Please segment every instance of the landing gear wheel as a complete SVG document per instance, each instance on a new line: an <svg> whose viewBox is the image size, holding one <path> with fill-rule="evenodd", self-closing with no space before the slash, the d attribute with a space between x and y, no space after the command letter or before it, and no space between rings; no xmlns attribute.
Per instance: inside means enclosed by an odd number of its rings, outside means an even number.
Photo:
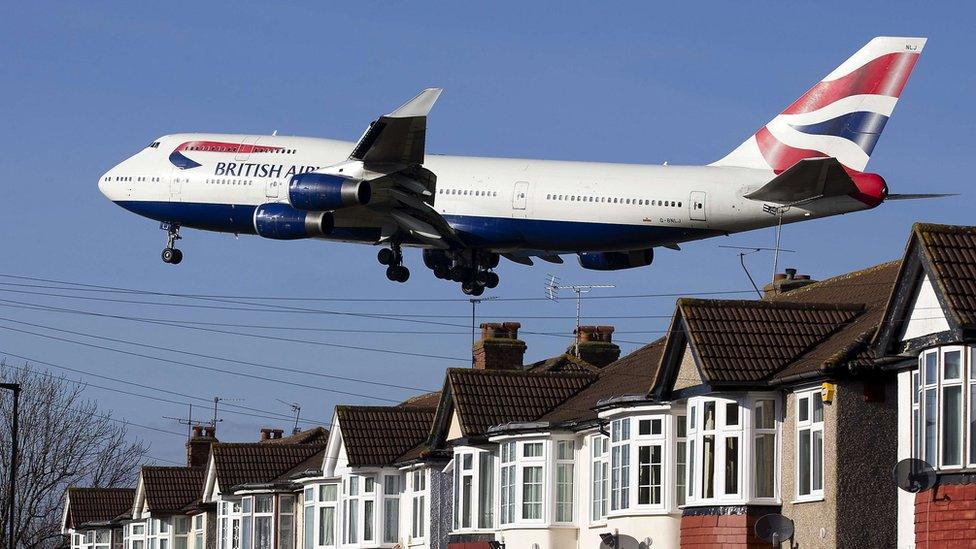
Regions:
<svg viewBox="0 0 976 549"><path fill-rule="evenodd" d="M475 290L480 287L476 285L473 280L467 280L461 283L461 288L463 293L467 295L474 295Z"/></svg>
<svg viewBox="0 0 976 549"><path fill-rule="evenodd" d="M161 256L163 262L169 264L174 264L174 258L175 260L177 250L173 248L167 247L162 251Z"/></svg>
<svg viewBox="0 0 976 549"><path fill-rule="evenodd" d="M498 286L500 280L498 275L493 272L489 272L485 274L487 274L486 281L484 285L487 288L492 289Z"/></svg>
<svg viewBox="0 0 976 549"><path fill-rule="evenodd" d="M183 259L183 252L178 249L173 249L174 254L170 262L171 264L176 265L180 263Z"/></svg>
<svg viewBox="0 0 976 549"><path fill-rule="evenodd" d="M410 274L409 269L401 265L395 265L387 268L386 275L389 280L402 283L408 281Z"/></svg>
<svg viewBox="0 0 976 549"><path fill-rule="evenodd" d="M161 254L162 262L175 265L180 263L183 259L183 255L181 251L175 247L176 242L182 238L179 235L179 226L174 224L165 223L161 223L161 228L167 231L167 244Z"/></svg>
<svg viewBox="0 0 976 549"><path fill-rule="evenodd" d="M439 279L446 279L450 277L450 269L447 265L443 264L439 264L434 266L433 271L435 277Z"/></svg>
<svg viewBox="0 0 976 549"><path fill-rule="evenodd" d="M486 271L480 271L475 274L474 280L477 285L483 287L487 286L488 280L488 276L490 273Z"/></svg>
<svg viewBox="0 0 976 549"><path fill-rule="evenodd" d="M383 265L392 266L396 264L396 254L392 249L384 248L378 251L377 258L378 262Z"/></svg>
<svg viewBox="0 0 976 549"><path fill-rule="evenodd" d="M480 296L484 293L485 289L483 286L478 285L471 291L470 295L475 296Z"/></svg>

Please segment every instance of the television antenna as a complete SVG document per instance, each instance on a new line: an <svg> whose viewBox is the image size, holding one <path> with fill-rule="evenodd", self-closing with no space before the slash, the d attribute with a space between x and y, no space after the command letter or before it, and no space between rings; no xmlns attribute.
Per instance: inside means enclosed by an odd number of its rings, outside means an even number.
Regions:
<svg viewBox="0 0 976 549"><path fill-rule="evenodd" d="M718 247L722 248L740 250L738 253L741 266L760 299L763 295L745 264L744 259L746 256L763 251L774 251L778 254L780 252L785 252L794 253L795 250L777 248L761 247L738 246L730 245L719 245ZM777 259L774 263L774 277L775 271L779 269L776 265Z"/></svg>
<svg viewBox="0 0 976 549"><path fill-rule="evenodd" d="M197 421L193 420L193 406L190 402L188 415L187 418L167 416L162 416L163 419L167 419L175 421L181 425L187 425L187 438L190 439L192 435L192 427L197 426L201 426L208 422Z"/></svg>
<svg viewBox="0 0 976 549"><path fill-rule="evenodd" d="M558 301L558 294L559 290L570 290L575 293L576 303L576 324L574 350L574 355L579 358L579 350L581 315L581 303L582 295L590 292L595 289L615 288L615 285L603 284L559 284L559 278L551 274L548 274L545 289L547 299L554 301Z"/></svg>
<svg viewBox="0 0 976 549"><path fill-rule="evenodd" d="M791 519L780 514L768 514L759 518L755 525L755 533L757 537L769 543L775 547L779 547L783 541L792 539L795 530L794 523Z"/></svg>
<svg viewBox="0 0 976 549"><path fill-rule="evenodd" d="M290 407L295 414L295 420L292 434L297 434L300 432L299 427L300 415L302 407L300 403L290 402L285 401L280 399L276 399L277 401Z"/></svg>
<svg viewBox="0 0 976 549"><path fill-rule="evenodd" d="M216 429L217 423L224 421L218 417L218 406L219 402L240 402L245 399L239 398L230 398L215 396L213 400L214 405L213 412L213 419L209 422L210 426Z"/></svg>

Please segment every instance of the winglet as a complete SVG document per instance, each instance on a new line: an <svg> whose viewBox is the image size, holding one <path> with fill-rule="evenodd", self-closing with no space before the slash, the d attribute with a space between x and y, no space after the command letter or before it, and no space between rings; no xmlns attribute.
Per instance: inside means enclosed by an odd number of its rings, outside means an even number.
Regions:
<svg viewBox="0 0 976 549"><path fill-rule="evenodd" d="M443 90L442 88L427 88L392 112L385 116L393 118L425 117L430 111L436 101Z"/></svg>

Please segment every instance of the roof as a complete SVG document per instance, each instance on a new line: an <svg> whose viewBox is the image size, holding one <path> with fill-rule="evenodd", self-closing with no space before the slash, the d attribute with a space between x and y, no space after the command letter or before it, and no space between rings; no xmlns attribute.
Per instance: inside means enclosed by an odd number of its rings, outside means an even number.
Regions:
<svg viewBox="0 0 976 549"><path fill-rule="evenodd" d="M203 491L205 473L205 469L201 467L177 467L143 466L141 474L144 492L150 511L154 513L174 513L178 512L188 505L199 499Z"/></svg>
<svg viewBox="0 0 976 549"><path fill-rule="evenodd" d="M623 357L603 368L596 381L543 416L539 420L550 422L583 421L597 419L597 412L593 409L601 401L612 397L633 394L649 393L661 362L661 356L664 346L663 337Z"/></svg>
<svg viewBox="0 0 976 549"><path fill-rule="evenodd" d="M399 406L407 406L429 408L436 408L439 402L441 395L441 391L434 391L412 397L399 404Z"/></svg>
<svg viewBox="0 0 976 549"><path fill-rule="evenodd" d="M428 437L437 408L399 405L397 406L336 406L336 412L349 465L354 467L390 465L406 452L416 446Z"/></svg>
<svg viewBox="0 0 976 549"><path fill-rule="evenodd" d="M935 284L946 301L948 313L954 317L958 325L964 328L976 328L976 227L969 227L916 223L913 227L913 238L918 239L922 251L931 269Z"/></svg>
<svg viewBox="0 0 976 549"><path fill-rule="evenodd" d="M536 362L526 367L526 371L537 372L576 372L597 373L601 369L567 352L560 355Z"/></svg>
<svg viewBox="0 0 976 549"><path fill-rule="evenodd" d="M212 446L212 456L215 467L218 486L222 492L227 492L240 485L269 483L281 479L294 468L304 463L323 449L324 445L312 444L225 443L219 443Z"/></svg>
<svg viewBox="0 0 976 549"><path fill-rule="evenodd" d="M67 493L69 526L78 527L86 523L108 522L125 513L131 511L135 494L135 489L127 488L89 488L71 487Z"/></svg>
<svg viewBox="0 0 976 549"><path fill-rule="evenodd" d="M323 445L327 442L329 431L323 427L315 427L315 428L304 430L289 436L275 439L268 439L259 442L266 444L312 444Z"/></svg>
<svg viewBox="0 0 976 549"><path fill-rule="evenodd" d="M687 299L678 299L676 315L682 321L705 382L713 385L725 382L752 382L767 379L847 325L865 311L862 304L800 303L789 301L736 301Z"/></svg>
<svg viewBox="0 0 976 549"><path fill-rule="evenodd" d="M446 384L450 387L456 413L460 419L462 434L469 437L485 434L490 427L507 423L536 420L581 391L597 379L597 374L569 372L555 373L501 370L448 369Z"/></svg>

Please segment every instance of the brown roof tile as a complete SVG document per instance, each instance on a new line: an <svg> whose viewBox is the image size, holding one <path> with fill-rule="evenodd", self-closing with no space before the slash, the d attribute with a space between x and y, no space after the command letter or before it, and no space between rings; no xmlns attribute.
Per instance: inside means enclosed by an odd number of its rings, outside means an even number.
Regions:
<svg viewBox="0 0 976 549"><path fill-rule="evenodd" d="M69 525L76 528L87 523L106 522L132 510L135 489L127 488L68 488L68 511Z"/></svg>
<svg viewBox="0 0 976 549"><path fill-rule="evenodd" d="M323 427L315 427L315 428L304 430L289 436L275 439L273 438L261 441L260 442L266 444L310 444L323 445L327 442L329 431Z"/></svg>
<svg viewBox="0 0 976 549"><path fill-rule="evenodd" d="M601 369L567 352L560 355L536 362L527 367L525 371L538 372L575 372L598 373Z"/></svg>
<svg viewBox="0 0 976 549"><path fill-rule="evenodd" d="M275 481L322 450L323 445L309 444L221 443L212 445L212 455L216 469L218 486L222 492L227 492L240 485L268 483Z"/></svg>
<svg viewBox="0 0 976 549"><path fill-rule="evenodd" d="M400 406L406 406L426 408L437 408L441 395L441 391L434 391L415 396L408 399L401 403Z"/></svg>
<svg viewBox="0 0 976 549"><path fill-rule="evenodd" d="M143 486L150 511L154 513L176 513L199 498L203 491L205 472L204 467L176 467L142 466L142 478Z"/></svg>
<svg viewBox="0 0 976 549"><path fill-rule="evenodd" d="M462 431L465 436L483 435L490 427L507 423L536 420L588 386L598 377L593 373L536 373L530 372L463 369L449 369L447 374L457 414L460 419Z"/></svg>
<svg viewBox="0 0 976 549"><path fill-rule="evenodd" d="M938 286L947 302L949 313L954 316L958 324L964 328L976 327L976 227L967 227L916 223L912 229L922 246L922 250L935 274L934 283Z"/></svg>
<svg viewBox="0 0 976 549"><path fill-rule="evenodd" d="M432 407L400 406L336 406L336 412L350 466L381 466L393 464L400 456L426 439L430 432L436 409Z"/></svg>

